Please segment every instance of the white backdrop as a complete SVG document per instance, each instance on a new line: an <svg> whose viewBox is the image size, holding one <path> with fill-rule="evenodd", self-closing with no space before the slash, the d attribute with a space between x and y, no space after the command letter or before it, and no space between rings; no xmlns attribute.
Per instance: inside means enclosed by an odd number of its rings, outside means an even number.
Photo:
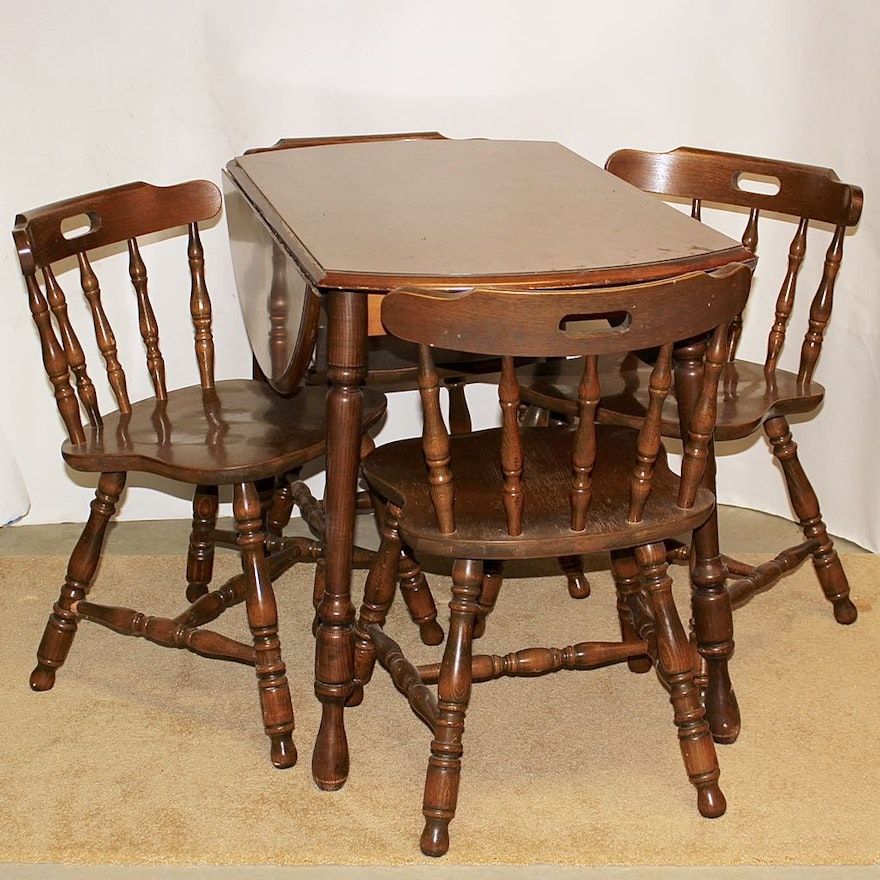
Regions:
<svg viewBox="0 0 880 880"><path fill-rule="evenodd" d="M429 129L451 136L556 140L597 163L621 145L666 150L684 143L826 165L866 190L866 209L857 233L848 239L832 325L816 377L830 390L821 415L794 428L803 461L819 492L830 530L880 551L880 514L875 503L880 480L872 453L880 437L880 306L876 303L880 248L875 199L878 168L873 149L880 135L876 36L880 29L880 5L873 0L790 0L727 2L635 0L603 5L574 0L447 0L441 3L412 0L266 0L248 5L230 0L155 0L151 3L43 0L39 4L5 4L0 38L0 81L6 118L0 161L0 202L10 229L16 212L63 197L138 178L163 185L194 176L218 180L227 159L280 137ZM84 519L92 483L65 470L57 451L63 435L44 376L11 241L0 260L6 307L0 329L2 431L9 449L0 448L0 523L16 518L32 503L24 524ZM249 363L222 222L205 234L209 278L224 355L221 373L245 375ZM761 439L745 454L720 460L721 501L783 513L789 511L782 485ZM187 517L189 503L136 482L124 498L122 519ZM412 400L396 399L386 437L411 430L416 415ZM744 341L744 352L762 356L764 321ZM179 340L165 328L165 351L188 349L182 326ZM760 287L754 301L773 301L776 291Z"/></svg>

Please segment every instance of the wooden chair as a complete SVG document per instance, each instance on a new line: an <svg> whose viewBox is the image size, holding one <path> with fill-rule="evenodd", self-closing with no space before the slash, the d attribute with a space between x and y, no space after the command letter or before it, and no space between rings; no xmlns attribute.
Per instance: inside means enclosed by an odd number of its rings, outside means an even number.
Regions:
<svg viewBox="0 0 880 880"><path fill-rule="evenodd" d="M13 231L33 317L38 329L43 361L68 437L60 451L73 470L99 474L91 513L69 561L66 578L48 621L29 683L35 691L49 690L69 651L80 620L91 620L119 633L142 637L154 643L255 667L264 728L271 742L271 760L277 768L295 764L294 717L279 637L272 581L296 560L320 557L320 546L308 539L278 539L267 559L264 535L273 479L321 455L325 449L323 392L306 387L289 399L283 399L252 379L216 380L211 304L206 286L204 254L198 224L212 219L221 209L220 191L209 181L193 181L165 188L137 182L62 201L19 214ZM88 597L108 525L131 471L151 474L194 485L193 523L186 566L187 595L192 604L174 618L151 616L131 609L96 604ZM195 359L187 374L199 384L175 387L169 384L159 336L159 316L192 321ZM162 240L187 232L178 252L190 266L176 277L160 269L148 277L138 240L159 233ZM215 543L231 541L241 553L242 574L210 592ZM253 643L240 642L205 627L228 608L244 600ZM100 258L105 263L104 279L112 278L114 261L103 259L127 249L132 291L109 297L91 265ZM111 320L118 329L138 328L144 351L131 354L126 374ZM235 529L232 535L217 530L218 488L231 487ZM58 278L77 264L84 299L67 300ZM381 393L367 392L363 430L380 420L386 404ZM93 354L105 368L107 383L94 382L86 361ZM133 368L139 359L146 368L140 376Z"/></svg>
<svg viewBox="0 0 880 880"><path fill-rule="evenodd" d="M846 232L859 221L863 200L861 188L841 182L831 169L736 154L682 147L665 154L622 149L607 159L606 170L645 191L690 203L692 217L705 220L705 208L746 214L742 244L757 253L760 215L790 222L794 230L774 312L767 316L768 335L765 362L756 364L736 356L743 318L733 321L720 390L715 440L721 442L744 439L763 427L782 470L790 502L805 535L802 544L781 551L772 561L753 567L725 556L719 579L731 578L727 590L736 607L811 556L818 579L839 623L850 624L857 616L844 570L823 522L818 499L799 461L788 421L790 415L816 412L826 391L813 377L832 307L835 282L841 263ZM650 352L639 357L631 353L600 360L604 391L598 418L607 423L638 425L647 410ZM796 373L779 367L806 253L808 230L812 240L830 239L813 298L802 298L804 334ZM523 396L530 404L573 416L576 412L576 365L556 360L534 370ZM662 430L664 437L681 436L673 389L664 412ZM712 650L716 658L732 652L732 633L719 635ZM728 729L712 728L718 740L733 741L738 730L738 720L731 719ZM713 514L701 536L719 547L717 519ZM672 558L687 562L689 548L676 546ZM759 321L758 306L753 302L748 309L749 321ZM678 369L686 372L692 368L683 349ZM714 490L714 460L708 470L709 487Z"/></svg>
<svg viewBox="0 0 880 880"><path fill-rule="evenodd" d="M369 575L356 628L354 704L360 702L377 657L433 736L425 786L421 851L436 857L448 851L448 824L455 814L465 718L472 684L501 676L534 676L562 669L585 669L627 659L639 671L650 656L671 695L683 758L703 816L716 817L726 810L714 747L694 680L689 643L673 603L663 540L701 526L713 509L714 497L700 485L715 416L717 381L723 365L728 322L742 309L749 291L750 269L738 264L712 275L698 273L661 282L608 289L509 292L482 287L454 294L402 288L387 295L382 307L383 323L392 334L419 344L420 389L424 413L423 438L382 445L365 459L363 473L372 492L386 503L381 546ZM473 654L474 626L488 614L486 592L496 592L501 561L610 551L635 566L633 576L617 579L622 641L609 643L586 642L563 648L532 647L502 656ZM453 559L449 633L440 663L414 666L384 628L395 585L402 542L416 551ZM499 393L502 427L450 437L442 418L432 346L452 346L503 357ZM521 427L514 357L583 355L577 425ZM600 390L596 356L660 345L651 380L652 407L639 430L594 423ZM661 410L671 382L670 367L674 339L711 334L701 392L691 420L681 480L668 467L660 439ZM602 322L599 328L577 323L592 317Z"/></svg>

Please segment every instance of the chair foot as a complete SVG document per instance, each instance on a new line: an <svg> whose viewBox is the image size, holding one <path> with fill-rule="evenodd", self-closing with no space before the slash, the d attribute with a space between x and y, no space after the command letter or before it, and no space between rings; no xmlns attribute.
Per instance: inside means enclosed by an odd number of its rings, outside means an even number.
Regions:
<svg viewBox="0 0 880 880"><path fill-rule="evenodd" d="M577 555L559 556L558 561L559 565L567 580L569 595L576 600L588 597L591 589L589 581L583 570L583 561L581 556Z"/></svg>
<svg viewBox="0 0 880 880"><path fill-rule="evenodd" d="M833 602L833 611L835 619L839 624L846 625L850 625L856 621L858 616L858 611L856 607L850 599L847 597Z"/></svg>
<svg viewBox="0 0 880 880"><path fill-rule="evenodd" d="M56 674L56 670L41 663L38 664L31 673L29 682L32 690L38 692L48 691L52 688L55 682Z"/></svg>
<svg viewBox="0 0 880 880"><path fill-rule="evenodd" d="M653 663L650 657L646 655L647 656L628 658L627 664L630 671L636 674L644 674L650 671L653 667Z"/></svg>
<svg viewBox="0 0 880 880"><path fill-rule="evenodd" d="M186 600L191 603L195 602L209 591L207 586L200 584L189 584L187 587L185 592Z"/></svg>
<svg viewBox="0 0 880 880"><path fill-rule="evenodd" d="M272 763L277 769L286 769L294 766L297 761L297 752L291 735L289 733L272 739L270 750L270 755Z"/></svg>
<svg viewBox="0 0 880 880"><path fill-rule="evenodd" d="M719 745L731 745L736 742L740 732L740 725L738 723L728 728L722 727L720 731L711 730L713 741Z"/></svg>
<svg viewBox="0 0 880 880"><path fill-rule="evenodd" d="M807 523L802 523L806 539L815 538L820 542L819 550L814 552L812 561L816 575L826 599L832 604L834 617L839 624L849 625L857 621L858 611L850 598L850 586L840 558L824 525L818 515Z"/></svg>
<svg viewBox="0 0 880 880"><path fill-rule="evenodd" d="M701 815L705 818L718 818L726 812L727 802L717 782L717 781L703 785L699 785L697 789L698 809Z"/></svg>
<svg viewBox="0 0 880 880"><path fill-rule="evenodd" d="M311 766L313 779L317 787L323 791L331 792L340 790L347 780L350 768L350 757L343 716L344 701L328 693L331 689L316 680L315 691L322 708L322 717L313 750ZM319 641L323 633L323 627L319 634Z"/></svg>
<svg viewBox="0 0 880 880"><path fill-rule="evenodd" d="M426 855L432 857L439 857L445 855L449 848L449 819L429 818L426 822L420 840L421 851Z"/></svg>
<svg viewBox="0 0 880 880"><path fill-rule="evenodd" d="M401 545L398 568L398 580L400 591L412 620L418 627L422 643L429 646L441 645L445 636L442 628L437 622L437 609L429 586L420 565L408 547Z"/></svg>
<svg viewBox="0 0 880 880"><path fill-rule="evenodd" d="M710 660L707 686L704 695L706 715L713 741L721 745L732 745L738 738L741 728L741 716L736 695L728 674L726 664L714 664Z"/></svg>
<svg viewBox="0 0 880 880"><path fill-rule="evenodd" d="M431 646L436 646L442 644L444 637L444 632L441 626L435 620L419 624L420 639L424 645Z"/></svg>

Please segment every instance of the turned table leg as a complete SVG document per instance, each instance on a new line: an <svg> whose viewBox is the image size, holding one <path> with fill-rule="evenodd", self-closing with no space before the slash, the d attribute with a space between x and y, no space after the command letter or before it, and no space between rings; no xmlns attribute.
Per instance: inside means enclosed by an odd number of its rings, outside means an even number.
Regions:
<svg viewBox="0 0 880 880"><path fill-rule="evenodd" d="M345 703L353 687L354 620L355 612L350 596L351 570L356 491L360 456L360 430L363 403L360 385L366 370L366 340L367 320L366 295L348 291L331 291L328 295L328 376L330 384L327 396L327 453L325 507L325 587L317 612L319 622L316 633L315 676L315 693L322 706L322 718L313 753L312 770L315 783L323 790L337 790L345 783L349 770L349 755L343 717Z"/></svg>

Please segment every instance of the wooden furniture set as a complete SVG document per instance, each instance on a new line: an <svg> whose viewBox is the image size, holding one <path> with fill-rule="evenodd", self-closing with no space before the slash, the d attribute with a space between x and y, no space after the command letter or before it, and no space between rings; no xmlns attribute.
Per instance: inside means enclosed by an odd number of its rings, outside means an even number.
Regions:
<svg viewBox="0 0 880 880"><path fill-rule="evenodd" d="M316 562L315 692L323 713L311 760L315 783L326 791L341 788L350 772L345 707L369 702L376 658L432 733L424 798L423 853L445 854L457 799L465 718L472 684L505 675L532 676L626 660L633 672L655 668L671 700L685 767L705 817L725 812L714 743L734 741L741 722L727 664L733 645L732 608L809 556L840 623L856 620L846 579L795 451L786 416L815 410L824 391L812 378L831 304L845 232L859 220L862 194L826 169L684 148L665 154L616 152L604 171L554 143L447 140L436 133L284 141L233 159L224 174L226 214L238 289L258 379L216 380L204 257L197 228L220 211L220 193L205 180L161 188L137 182L19 214L13 232L47 371L69 437L61 451L71 468L99 474L96 497L41 643L31 686L46 691L68 654L79 620L92 620L121 633L255 667L263 721L276 767L295 763L292 711L272 585L296 561ZM193 525L182 583L189 606L173 619L95 603L88 596L108 523L132 470L171 478L194 486ZM574 596L589 593L577 564L581 554L608 550L618 595L620 642L521 647L503 656L473 652L501 591L504 560L560 557ZM763 425L782 468L806 541L754 570L721 556L714 511L714 441L744 436ZM763 366L735 358L754 263L760 211L794 216L796 228ZM177 385L167 383L156 317L179 303L163 289L182 280L146 272L137 239L186 230L185 309L193 324L194 365ZM811 220L834 227L795 376L777 368ZM385 412L384 389L418 386L424 415L423 435L374 448L368 432ZM398 584L426 644L442 644L440 662L413 666L383 626ZM498 380L500 426L472 432L462 386L471 379ZM453 561L448 635L437 625L434 601L417 561L423 553ZM369 557L352 546L361 469L381 528L380 551ZM749 209L742 244L696 221L711 203ZM694 629L689 637L672 603L668 561L688 561ZM118 269L120 248L127 251L131 291L109 297L91 267L97 256ZM253 643L235 641L207 628L226 608L244 601ZM124 371L114 328L138 327L146 379ZM212 590L210 585L215 544L239 548L243 574ZM296 478L301 466L326 455L327 486L319 504ZM316 539L284 537L283 530L294 501L302 506ZM350 595L352 565L372 563L359 615ZM235 530L217 530L218 489L231 486ZM74 258L84 299L68 301L57 279ZM681 437L685 452L679 477L668 467L662 437ZM779 193L756 195L741 184L749 175L774 179ZM97 390L86 364L94 354L106 371L109 393ZM693 201L692 218L647 192ZM451 430L443 423L439 390L451 388ZM73 329L79 317L93 329L95 344ZM138 317L125 324L125 305ZM688 548L674 539L692 533Z"/></svg>

